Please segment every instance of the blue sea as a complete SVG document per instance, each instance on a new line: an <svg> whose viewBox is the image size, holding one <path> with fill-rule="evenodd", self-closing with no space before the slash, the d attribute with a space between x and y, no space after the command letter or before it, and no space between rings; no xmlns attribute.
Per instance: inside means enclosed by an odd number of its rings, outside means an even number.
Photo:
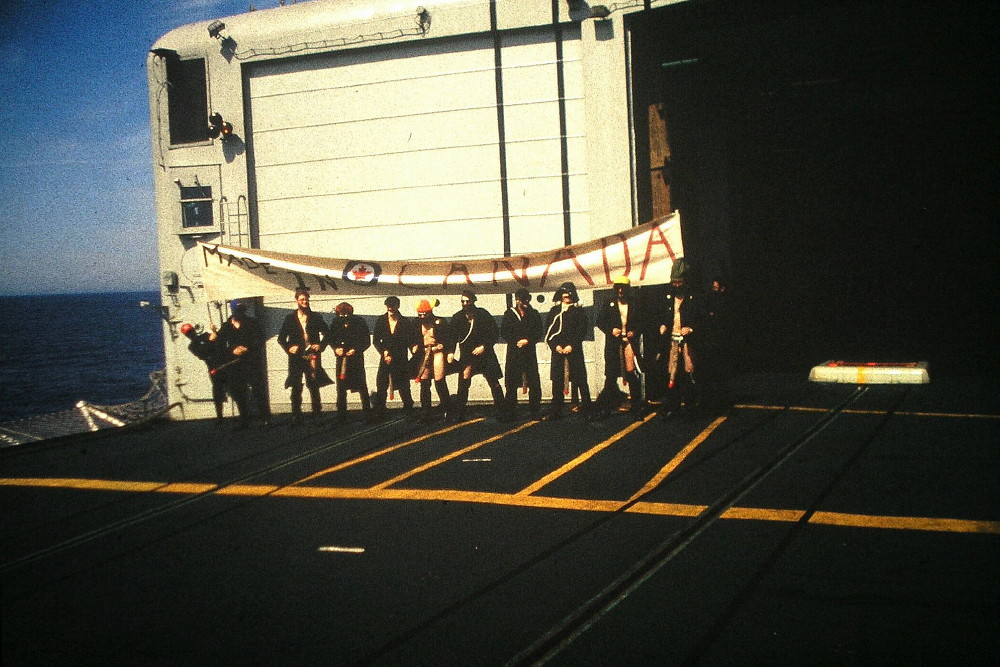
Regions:
<svg viewBox="0 0 1000 667"><path fill-rule="evenodd" d="M141 398L150 388L149 374L164 367L164 353L159 312L160 296L157 291L112 293L27 296L0 296L0 421L71 409L81 400L100 405L113 405ZM149 301L150 308L140 308L140 301Z"/></svg>

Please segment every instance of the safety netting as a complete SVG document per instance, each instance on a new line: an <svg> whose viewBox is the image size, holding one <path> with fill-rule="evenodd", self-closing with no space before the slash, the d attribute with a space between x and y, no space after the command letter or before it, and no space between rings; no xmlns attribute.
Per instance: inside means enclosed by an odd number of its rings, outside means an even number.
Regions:
<svg viewBox="0 0 1000 667"><path fill-rule="evenodd" d="M151 387L144 396L137 400L117 405L99 405L81 401L72 409L0 422L0 447L13 446L81 433L137 425L161 417L172 407L168 404L165 370L159 370L150 374Z"/></svg>

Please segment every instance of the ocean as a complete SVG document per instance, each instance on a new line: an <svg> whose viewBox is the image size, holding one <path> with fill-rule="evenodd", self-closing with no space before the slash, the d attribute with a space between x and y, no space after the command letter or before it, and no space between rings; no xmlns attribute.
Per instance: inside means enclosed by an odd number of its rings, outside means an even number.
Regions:
<svg viewBox="0 0 1000 667"><path fill-rule="evenodd" d="M141 398L150 388L149 374L164 367L164 353L159 312L160 296L157 291L90 294L0 296L0 421L71 409L81 400L100 405L113 405ZM140 308L140 301L149 301L150 308Z"/></svg>

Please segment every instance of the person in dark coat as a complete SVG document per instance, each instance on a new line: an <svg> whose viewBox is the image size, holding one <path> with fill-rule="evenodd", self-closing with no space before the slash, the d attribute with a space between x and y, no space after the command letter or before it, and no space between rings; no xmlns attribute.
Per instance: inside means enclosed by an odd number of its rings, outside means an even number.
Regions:
<svg viewBox="0 0 1000 667"><path fill-rule="evenodd" d="M605 337L604 352L605 384L597 400L602 418L606 417L617 405L621 396L617 382L620 377L627 383L631 402L631 410L634 418L641 419L643 411L643 402L639 363L640 335L644 327L643 316L637 300L632 299L630 281L626 276L614 280L614 295L599 311L596 320L596 328L603 332Z"/></svg>
<svg viewBox="0 0 1000 667"><path fill-rule="evenodd" d="M330 326L328 344L334 351L336 357L337 397L338 421L345 421L347 414L347 391L359 391L363 412L370 422L372 413L367 386L363 352L371 346L371 336L367 324L363 318L354 314L352 305L346 302L336 305L334 318Z"/></svg>
<svg viewBox="0 0 1000 667"><path fill-rule="evenodd" d="M228 365L237 359L229 354L219 341L217 333L214 329L210 332L198 331L190 323L183 323L180 328L181 333L191 341L188 348L193 355L205 362L208 370L211 384L213 401L217 420L221 422L227 394L231 396L241 417L247 413L247 397L239 382L231 386L227 379L229 369Z"/></svg>
<svg viewBox="0 0 1000 667"><path fill-rule="evenodd" d="M475 306L477 298L473 292L466 290L461 293L461 309L452 316L451 326L458 343L459 357L459 375L456 405L456 418L463 420L472 379L476 375L482 375L490 388L498 418L503 418L504 398L499 380L503 375L494 347L498 340L499 334L495 319L485 308Z"/></svg>
<svg viewBox="0 0 1000 667"><path fill-rule="evenodd" d="M231 316L219 331L218 340L227 353L236 358L226 371L226 382L237 392L244 392L248 397L247 404L252 403L265 426L270 426L271 414L267 392L265 352L264 347L266 339L261 326L255 318L249 316L248 308L245 303L233 302ZM241 427L245 427L248 423L249 414L241 413Z"/></svg>
<svg viewBox="0 0 1000 667"><path fill-rule="evenodd" d="M441 410L447 417L451 408L451 398L446 378L453 360L456 343L448 322L443 318L436 316L433 311L437 301L433 304L426 299L419 302L416 308L418 321L411 350L412 355L411 362L413 369L412 377L420 384L420 397L423 421L432 420L431 403L431 384L433 384L438 395Z"/></svg>
<svg viewBox="0 0 1000 667"><path fill-rule="evenodd" d="M571 383L580 390L581 409L586 410L591 406L591 400L583 351L583 342L590 328L587 316L578 305L579 300L575 286L570 281L561 285L554 295L553 300L557 302L550 310L547 317L544 338L552 353L550 372L553 393L550 418L557 419L562 416L562 407L569 392Z"/></svg>
<svg viewBox="0 0 1000 667"><path fill-rule="evenodd" d="M660 312L658 332L661 337L656 361L667 365L667 384L661 416L667 418L678 416L694 417L699 409L699 370L701 347L701 336L705 331L706 319L701 297L694 292L689 279L689 268L683 258L677 258L671 272L671 283Z"/></svg>
<svg viewBox="0 0 1000 667"><path fill-rule="evenodd" d="M313 415L318 415L322 409L320 394L320 388L332 384L332 380L322 366L322 352L326 346L326 339L329 334L327 324L321 315L311 310L309 290L299 288L295 293L297 309L286 316L279 332L278 342L288 355L288 373L284 387L291 389L292 422L296 424L301 418L303 380L310 394Z"/></svg>
<svg viewBox="0 0 1000 667"><path fill-rule="evenodd" d="M533 418L540 412L541 388L536 349L536 344L542 341L542 323L540 314L532 306L529 292L525 289L520 289L515 292L513 306L505 312L500 328L501 334L507 345L507 350L505 366L507 415L513 417L516 411L518 387L526 388L528 395L529 413Z"/></svg>
<svg viewBox="0 0 1000 667"><path fill-rule="evenodd" d="M711 289L704 295L705 335L702 340L700 359L702 383L702 403L705 408L716 411L723 411L730 405L730 398L728 389L729 369L731 362L730 351L733 328L731 320L731 312L726 281L719 276L712 280Z"/></svg>
<svg viewBox="0 0 1000 667"><path fill-rule="evenodd" d="M408 355L409 349L413 342L415 331L412 321L399 313L400 300L393 295L385 300L386 313L377 318L373 327L373 344L380 356L380 360L376 378L376 387L373 404L374 409L380 413L384 411L390 390L399 393L405 414L409 414L412 410L414 402L411 394Z"/></svg>

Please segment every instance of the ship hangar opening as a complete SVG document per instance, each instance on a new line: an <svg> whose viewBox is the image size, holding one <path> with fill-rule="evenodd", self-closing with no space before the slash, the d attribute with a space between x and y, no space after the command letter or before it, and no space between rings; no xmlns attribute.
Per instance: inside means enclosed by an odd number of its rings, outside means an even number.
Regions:
<svg viewBox="0 0 1000 667"><path fill-rule="evenodd" d="M996 238L996 8L962 3L885 1L751 2L686 2L637 14L629 20L639 219L648 219L674 207L682 212L686 252L700 270L702 284L717 276L728 280L737 367L743 370L800 370L827 360L930 361L932 373L973 374L998 371L993 295L998 293Z"/></svg>

